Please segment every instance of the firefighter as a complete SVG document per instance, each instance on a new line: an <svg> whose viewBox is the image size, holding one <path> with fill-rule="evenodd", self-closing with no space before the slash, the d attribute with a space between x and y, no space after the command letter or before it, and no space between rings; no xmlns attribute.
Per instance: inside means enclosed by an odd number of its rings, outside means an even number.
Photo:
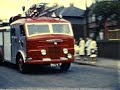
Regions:
<svg viewBox="0 0 120 90"><path fill-rule="evenodd" d="M86 38L85 47L85 55L87 56L89 56L89 54L87 55L87 50L90 44L91 40L92 39L88 37Z"/></svg>
<svg viewBox="0 0 120 90"><path fill-rule="evenodd" d="M94 59L92 58L96 58L96 55L97 45L96 41L92 38L91 39L90 37L91 41L89 44L88 48L86 49L87 51L87 56L88 56L93 59L92 60Z"/></svg>
<svg viewBox="0 0 120 90"><path fill-rule="evenodd" d="M79 48L75 39L74 40L74 52L75 50L74 56L78 56L79 50Z"/></svg>
<svg viewBox="0 0 120 90"><path fill-rule="evenodd" d="M82 61L84 60L85 50L85 40L82 38L80 38L79 47L79 55Z"/></svg>

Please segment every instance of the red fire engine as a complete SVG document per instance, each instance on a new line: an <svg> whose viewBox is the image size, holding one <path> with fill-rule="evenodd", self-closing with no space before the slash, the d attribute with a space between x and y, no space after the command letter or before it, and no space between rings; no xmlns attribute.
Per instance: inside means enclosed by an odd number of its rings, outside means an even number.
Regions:
<svg viewBox="0 0 120 90"><path fill-rule="evenodd" d="M42 17L38 18L22 18L17 20L13 22L6 28L0 28L0 51L0 62L6 61L18 65L20 72L24 73L27 69L26 70L26 65L33 64L41 64L45 65L58 64L61 69L65 71L69 69L71 62L73 62L74 58L74 40L72 28L70 22L67 21L63 19L58 18L46 17Z"/></svg>

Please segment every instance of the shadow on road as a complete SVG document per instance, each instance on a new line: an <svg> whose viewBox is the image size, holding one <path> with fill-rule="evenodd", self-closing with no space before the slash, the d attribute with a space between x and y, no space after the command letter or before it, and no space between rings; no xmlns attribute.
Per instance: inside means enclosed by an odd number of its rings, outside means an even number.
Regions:
<svg viewBox="0 0 120 90"><path fill-rule="evenodd" d="M70 72L70 70L66 71L62 71L59 67L60 66L55 66L51 67L50 65L29 65L28 67L27 65L27 70L28 70L26 74L32 74L30 75L35 74L51 74L62 73L66 73ZM4 67L10 68L11 69L16 71L20 73L22 72L19 72L19 70L17 66L17 65L11 63L5 62L1 65Z"/></svg>

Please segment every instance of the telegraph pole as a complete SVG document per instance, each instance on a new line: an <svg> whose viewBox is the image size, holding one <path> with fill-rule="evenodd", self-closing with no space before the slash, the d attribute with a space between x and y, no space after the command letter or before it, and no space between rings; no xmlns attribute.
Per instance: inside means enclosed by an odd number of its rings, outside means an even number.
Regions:
<svg viewBox="0 0 120 90"><path fill-rule="evenodd" d="M85 37L89 37L89 22L87 21L89 21L88 17L89 9L87 6L87 0L85 0L85 6L86 10L85 13L85 24L86 22L85 27L86 25L85 32Z"/></svg>

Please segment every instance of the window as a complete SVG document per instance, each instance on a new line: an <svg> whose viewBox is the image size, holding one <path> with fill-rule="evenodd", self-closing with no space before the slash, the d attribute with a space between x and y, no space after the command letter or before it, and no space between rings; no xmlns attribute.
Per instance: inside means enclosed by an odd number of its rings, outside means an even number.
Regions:
<svg viewBox="0 0 120 90"><path fill-rule="evenodd" d="M62 34L73 35L71 28L69 23L42 23L44 24L40 23L28 23L27 26L27 30L28 36L32 36L44 34Z"/></svg>
<svg viewBox="0 0 120 90"><path fill-rule="evenodd" d="M116 29L112 30L108 30L108 39L111 40L120 40L120 29Z"/></svg>
<svg viewBox="0 0 120 90"><path fill-rule="evenodd" d="M29 35L36 35L46 33L50 33L49 26L46 24L31 24L33 25L28 25L28 31Z"/></svg>
<svg viewBox="0 0 120 90"><path fill-rule="evenodd" d="M54 24L52 25L53 29L53 33L59 33L70 34L70 31L69 24Z"/></svg>
<svg viewBox="0 0 120 90"><path fill-rule="evenodd" d="M16 36L15 32L15 28L12 28L11 31L11 36Z"/></svg>
<svg viewBox="0 0 120 90"><path fill-rule="evenodd" d="M20 36L25 36L24 27L23 25L20 25Z"/></svg>

